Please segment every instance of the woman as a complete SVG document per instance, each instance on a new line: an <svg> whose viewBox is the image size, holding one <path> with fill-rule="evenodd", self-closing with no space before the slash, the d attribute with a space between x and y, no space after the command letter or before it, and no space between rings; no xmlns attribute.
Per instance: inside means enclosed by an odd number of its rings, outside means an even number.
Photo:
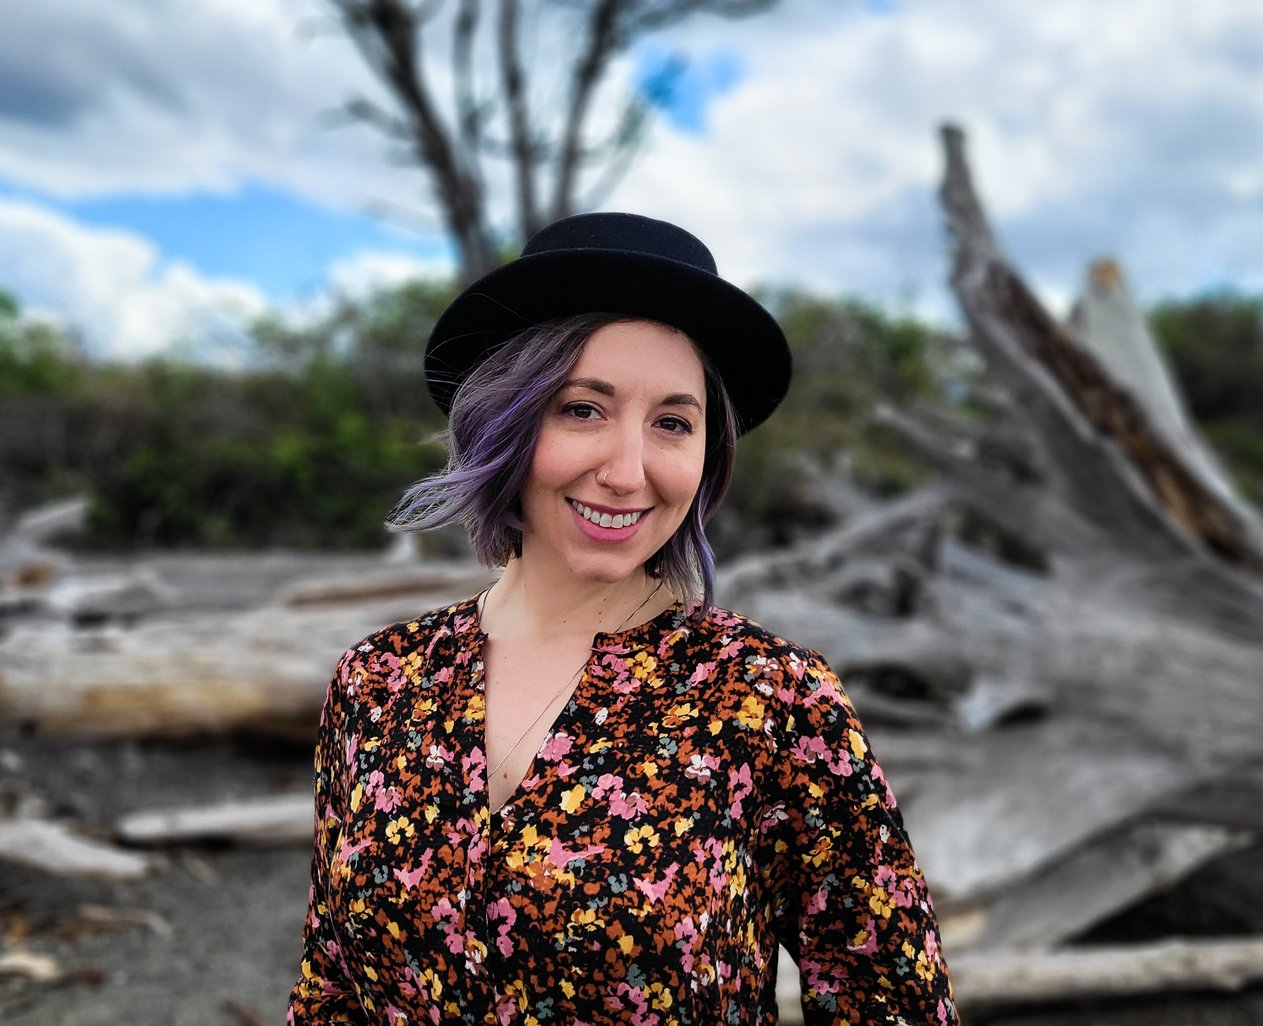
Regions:
<svg viewBox="0 0 1263 1026"><path fill-rule="evenodd" d="M774 1023L778 943L796 957L807 1023L953 1023L955 1014L928 895L886 783L839 683L822 658L712 604L713 561L702 530L727 488L736 437L768 417L788 389L791 357L777 323L749 296L719 278L707 248L679 227L628 214L586 214L560 221L534 236L519 259L470 286L439 319L426 352L427 383L450 421L448 469L414 486L396 512L396 524L418 530L461 521L480 559L505 571L485 594L377 632L343 656L326 699L316 757L317 835L302 974L290 1004L291 1023Z"/></svg>

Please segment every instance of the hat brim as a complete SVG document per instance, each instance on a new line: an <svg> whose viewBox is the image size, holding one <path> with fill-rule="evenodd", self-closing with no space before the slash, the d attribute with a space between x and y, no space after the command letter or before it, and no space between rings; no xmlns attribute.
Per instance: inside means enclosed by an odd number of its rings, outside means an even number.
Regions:
<svg viewBox="0 0 1263 1026"><path fill-rule="evenodd" d="M780 325L756 300L718 276L677 261L635 252L593 248L542 253L521 258L484 276L463 292L438 319L426 349L425 372L431 395L444 414L449 412L458 386L478 363L519 331L550 320L587 313L605 313L662 322L682 330L707 354L725 385L737 416L739 434L763 422L783 399L793 371L790 352Z"/></svg>

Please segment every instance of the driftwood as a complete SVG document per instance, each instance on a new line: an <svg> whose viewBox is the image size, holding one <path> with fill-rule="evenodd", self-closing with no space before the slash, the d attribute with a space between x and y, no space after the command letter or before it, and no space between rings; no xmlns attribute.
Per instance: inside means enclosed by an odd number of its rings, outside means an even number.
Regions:
<svg viewBox="0 0 1263 1026"><path fill-rule="evenodd" d="M952 962L953 982L960 1005L976 1010L990 1007L1130 996L1154 992L1235 990L1263 980L1263 937L1175 940L1147 944L1034 953L975 952L958 957Z"/></svg>
<svg viewBox="0 0 1263 1026"><path fill-rule="evenodd" d="M313 829L313 802L310 792L230 801L200 807L136 812L124 816L116 823L115 832L121 841L134 845L165 845L212 841L226 841L255 845L261 844L310 843Z"/></svg>
<svg viewBox="0 0 1263 1026"><path fill-rule="evenodd" d="M120 881L140 879L152 870L153 864L150 856L121 849L86 837L65 824L48 820L21 817L12 819L0 819L0 861L24 865L53 875L98 878Z"/></svg>
<svg viewBox="0 0 1263 1026"><path fill-rule="evenodd" d="M788 551L750 555L720 576L721 599L821 651L844 677L898 795L940 909L949 960L958 970L1000 953L1039 966L1097 924L1263 836L1263 784L1263 547L1259 516L1237 497L1192 427L1118 271L1097 267L1070 327L1056 322L1003 260L972 187L959 131L947 130L944 205L956 242L953 285L986 368L987 419L972 422L887 409L877 414L938 472L932 485L885 507L869 505L834 529ZM1144 990L1142 958L1125 966ZM988 991L965 984L962 1003ZM1154 975L1153 987L1175 985Z"/></svg>
<svg viewBox="0 0 1263 1026"><path fill-rule="evenodd" d="M487 575L471 563L383 573L367 560L360 583L324 580L283 592L280 600L246 612L184 610L146 617L134 625L109 624L88 630L71 620L36 617L16 620L0 643L0 717L40 731L95 736L181 736L248 732L310 739L332 667L345 648L376 628L470 593L487 582Z"/></svg>

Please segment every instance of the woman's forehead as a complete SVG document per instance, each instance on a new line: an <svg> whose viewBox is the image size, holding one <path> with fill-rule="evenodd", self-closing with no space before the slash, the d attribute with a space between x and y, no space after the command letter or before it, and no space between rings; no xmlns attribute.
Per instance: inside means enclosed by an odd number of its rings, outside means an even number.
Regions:
<svg viewBox="0 0 1263 1026"><path fill-rule="evenodd" d="M684 390L697 392L700 400L705 388L705 371L701 357L695 345L687 335L674 327L651 321L628 320L610 323L599 328L585 343L571 377L601 379L617 387L637 386L670 392Z"/></svg>

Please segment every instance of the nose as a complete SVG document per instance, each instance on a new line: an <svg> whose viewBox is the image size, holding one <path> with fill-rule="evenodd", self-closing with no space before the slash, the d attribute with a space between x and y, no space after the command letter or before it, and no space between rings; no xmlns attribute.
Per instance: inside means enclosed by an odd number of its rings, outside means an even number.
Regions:
<svg viewBox="0 0 1263 1026"><path fill-rule="evenodd" d="M628 424L611 433L602 466L598 469L597 480L603 486L621 495L631 494L641 489L645 484L644 449L644 436L638 424Z"/></svg>

